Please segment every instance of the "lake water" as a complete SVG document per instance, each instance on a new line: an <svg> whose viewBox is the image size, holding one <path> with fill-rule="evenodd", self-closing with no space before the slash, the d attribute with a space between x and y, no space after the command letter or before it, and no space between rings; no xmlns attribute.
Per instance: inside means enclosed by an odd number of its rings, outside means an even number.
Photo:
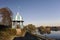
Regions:
<svg viewBox="0 0 60 40"><path fill-rule="evenodd" d="M49 34L42 34L47 37L52 38L59 40L60 40L60 31L51 31L51 33Z"/></svg>

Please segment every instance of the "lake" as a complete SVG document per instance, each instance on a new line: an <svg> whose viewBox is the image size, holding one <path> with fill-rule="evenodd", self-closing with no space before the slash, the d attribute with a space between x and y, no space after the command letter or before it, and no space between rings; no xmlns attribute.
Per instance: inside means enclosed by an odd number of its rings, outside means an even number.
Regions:
<svg viewBox="0 0 60 40"><path fill-rule="evenodd" d="M51 31L51 33L49 34L42 34L47 37L52 38L59 40L60 40L60 31Z"/></svg>

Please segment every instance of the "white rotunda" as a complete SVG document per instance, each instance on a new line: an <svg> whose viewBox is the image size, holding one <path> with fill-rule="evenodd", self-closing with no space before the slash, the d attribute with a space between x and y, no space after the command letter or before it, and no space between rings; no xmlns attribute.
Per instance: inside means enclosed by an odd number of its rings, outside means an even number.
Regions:
<svg viewBox="0 0 60 40"><path fill-rule="evenodd" d="M12 21L12 28L16 28L18 24L19 28L23 29L23 21L24 23L23 18L19 13L18 11L16 15L16 16Z"/></svg>

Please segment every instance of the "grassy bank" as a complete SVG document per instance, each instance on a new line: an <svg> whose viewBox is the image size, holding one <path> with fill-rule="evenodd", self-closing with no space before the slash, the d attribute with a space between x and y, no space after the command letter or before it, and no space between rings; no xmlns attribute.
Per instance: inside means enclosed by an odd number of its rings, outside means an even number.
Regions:
<svg viewBox="0 0 60 40"><path fill-rule="evenodd" d="M14 38L16 34L16 29L7 28L5 29L0 31L0 40L12 40L12 38Z"/></svg>

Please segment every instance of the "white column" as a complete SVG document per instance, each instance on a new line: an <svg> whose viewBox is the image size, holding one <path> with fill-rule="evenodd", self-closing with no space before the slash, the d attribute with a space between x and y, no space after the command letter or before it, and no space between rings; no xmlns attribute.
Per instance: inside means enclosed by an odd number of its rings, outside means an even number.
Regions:
<svg viewBox="0 0 60 40"><path fill-rule="evenodd" d="M23 29L23 22L20 22L20 28Z"/></svg>

